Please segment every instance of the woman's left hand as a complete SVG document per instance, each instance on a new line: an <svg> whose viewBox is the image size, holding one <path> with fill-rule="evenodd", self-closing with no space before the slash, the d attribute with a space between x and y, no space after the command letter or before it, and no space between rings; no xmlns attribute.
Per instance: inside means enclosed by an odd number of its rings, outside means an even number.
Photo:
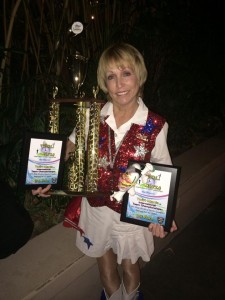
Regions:
<svg viewBox="0 0 225 300"><path fill-rule="evenodd" d="M40 187L35 190L32 190L32 195L40 197L45 197L43 198L51 197L49 196L51 195L47 194L51 188L51 185L48 185L44 188Z"/></svg>
<svg viewBox="0 0 225 300"><path fill-rule="evenodd" d="M162 238L163 238L169 233L165 231L163 226L159 225L160 224L151 223L148 227L148 229L151 233L152 231L153 236L159 237ZM172 223L172 225L170 231L171 233L177 230L177 226L174 220Z"/></svg>

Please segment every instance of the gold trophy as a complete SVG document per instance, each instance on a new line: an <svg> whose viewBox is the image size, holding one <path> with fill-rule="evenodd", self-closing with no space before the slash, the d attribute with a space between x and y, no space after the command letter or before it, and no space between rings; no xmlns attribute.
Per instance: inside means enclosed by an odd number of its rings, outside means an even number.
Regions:
<svg viewBox="0 0 225 300"><path fill-rule="evenodd" d="M97 192L98 170L98 154L99 134L100 114L102 103L95 98L93 99L59 99L52 99L50 103L49 126L49 131L53 133L58 133L60 106L65 103L73 103L75 107L75 151L70 154L67 165L67 185L65 192L71 195L85 195L90 194L94 196ZM86 125L89 124L88 136L86 136ZM87 112L89 109L89 117L87 120ZM57 107L57 109L53 108Z"/></svg>

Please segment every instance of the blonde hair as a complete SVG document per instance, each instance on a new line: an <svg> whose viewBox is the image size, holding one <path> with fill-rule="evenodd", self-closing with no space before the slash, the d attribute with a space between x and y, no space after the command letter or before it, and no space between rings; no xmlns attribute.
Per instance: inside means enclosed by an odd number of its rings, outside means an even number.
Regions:
<svg viewBox="0 0 225 300"><path fill-rule="evenodd" d="M119 68L123 68L127 67L131 68L137 77L139 81L140 88L139 91L139 95L142 96L143 88L145 82L147 78L147 71L143 57L137 49L131 45L126 43L118 43L120 44L115 44L107 48L102 54L99 61L97 72L97 76L98 84L100 88L106 95L108 92L106 82L106 74L111 64L115 64Z"/></svg>

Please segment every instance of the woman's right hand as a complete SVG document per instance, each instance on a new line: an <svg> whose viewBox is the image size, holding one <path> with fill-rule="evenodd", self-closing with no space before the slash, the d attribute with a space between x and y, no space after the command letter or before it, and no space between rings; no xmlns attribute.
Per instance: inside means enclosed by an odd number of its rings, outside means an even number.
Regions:
<svg viewBox="0 0 225 300"><path fill-rule="evenodd" d="M51 189L51 185L47 185L45 188L39 187L38 189L34 190L32 190L32 194L35 195L37 195L39 197L46 197L44 198L49 197L51 196L49 194L45 194Z"/></svg>

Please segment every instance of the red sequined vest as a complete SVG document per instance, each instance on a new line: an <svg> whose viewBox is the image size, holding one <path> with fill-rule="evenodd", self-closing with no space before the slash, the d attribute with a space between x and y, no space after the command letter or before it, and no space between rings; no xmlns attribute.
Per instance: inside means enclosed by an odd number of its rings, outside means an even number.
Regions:
<svg viewBox="0 0 225 300"><path fill-rule="evenodd" d="M106 122L101 122L99 132L100 132L99 147L98 189L98 191L108 193L103 197L88 197L89 204L96 207L103 206L107 206L119 213L121 212L121 201L120 203L114 200L110 200L109 193L114 191L118 191L118 180L120 175L126 171L129 160L150 161L151 152L155 145L155 141L165 122L165 120L160 116L150 111L149 111L146 123L145 125L132 124L130 129L124 137L116 151L114 135L114 131L110 128Z"/></svg>

